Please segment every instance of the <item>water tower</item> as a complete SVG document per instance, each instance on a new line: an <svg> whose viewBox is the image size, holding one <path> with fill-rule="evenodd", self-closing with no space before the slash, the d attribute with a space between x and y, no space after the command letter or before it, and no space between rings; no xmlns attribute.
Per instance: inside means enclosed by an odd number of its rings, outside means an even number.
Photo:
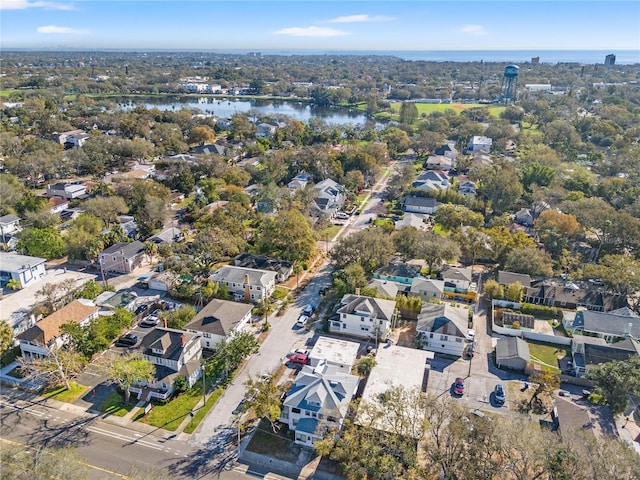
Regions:
<svg viewBox="0 0 640 480"><path fill-rule="evenodd" d="M519 71L519 67L516 65L509 65L504 68L504 73L501 85L500 96L500 102L505 104L515 101L517 92L517 88Z"/></svg>

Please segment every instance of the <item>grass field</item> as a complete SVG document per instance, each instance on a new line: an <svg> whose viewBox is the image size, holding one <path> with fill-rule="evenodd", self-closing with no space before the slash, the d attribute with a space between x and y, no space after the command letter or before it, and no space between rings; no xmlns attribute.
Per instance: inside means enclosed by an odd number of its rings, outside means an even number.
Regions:
<svg viewBox="0 0 640 480"><path fill-rule="evenodd" d="M117 391L112 391L109 395L100 405L98 408L99 411L112 415L123 417L130 411L134 408L136 403L135 400L126 405L123 400L123 395Z"/></svg>
<svg viewBox="0 0 640 480"><path fill-rule="evenodd" d="M14 93L20 92L22 90L12 89L7 89L3 90L0 90L0 97L7 97Z"/></svg>
<svg viewBox="0 0 640 480"><path fill-rule="evenodd" d="M531 358L531 362L540 365L545 370L551 371L555 373L559 373L561 372L558 361L560 359L570 355L570 348L556 345L551 345L532 342L528 342Z"/></svg>
<svg viewBox="0 0 640 480"><path fill-rule="evenodd" d="M64 402L68 403L72 403L83 395L87 391L89 387L84 385L79 384L75 382L71 382L71 389L67 389L65 385L61 385L47 390L41 395L46 398L52 398Z"/></svg>
<svg viewBox="0 0 640 480"><path fill-rule="evenodd" d="M492 116L497 117L507 107L503 106L490 105L473 103L467 104L460 104L454 103L448 104L440 103L442 104L437 104L415 103L419 114L429 114L433 112L443 112L447 110L453 110L457 112L472 108L488 108L489 112ZM399 113L402 103L398 102L390 105L394 112Z"/></svg>

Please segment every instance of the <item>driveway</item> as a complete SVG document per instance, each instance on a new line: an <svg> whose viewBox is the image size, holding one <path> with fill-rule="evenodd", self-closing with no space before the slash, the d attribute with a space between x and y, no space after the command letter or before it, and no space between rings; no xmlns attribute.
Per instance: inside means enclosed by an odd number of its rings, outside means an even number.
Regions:
<svg viewBox="0 0 640 480"><path fill-rule="evenodd" d="M312 303L317 305L320 301L319 290L330 283L331 279L330 275L331 267L324 265L300 294L297 299L281 317L275 316L270 317L269 321L272 326L268 336L262 344L258 353L249 358L244 367L238 374L192 436L190 442L200 445L213 445L225 440L229 441L235 430L228 428L234 421L234 411L245 397L245 383L250 376L255 378L261 374L274 371L282 364L286 362L286 354L297 348L303 348L308 338L313 336L313 332L308 330L294 327L301 312L307 304Z"/></svg>

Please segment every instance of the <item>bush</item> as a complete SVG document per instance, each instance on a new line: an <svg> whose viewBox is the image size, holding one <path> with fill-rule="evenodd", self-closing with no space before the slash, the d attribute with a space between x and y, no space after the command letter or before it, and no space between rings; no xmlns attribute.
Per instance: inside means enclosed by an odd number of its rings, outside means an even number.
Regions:
<svg viewBox="0 0 640 480"><path fill-rule="evenodd" d="M175 378L175 379L173 383L173 387L175 392L178 394L185 392L189 387L187 379L184 375L180 375Z"/></svg>
<svg viewBox="0 0 640 480"><path fill-rule="evenodd" d="M521 313L549 319L557 319L561 318L562 312L560 309L554 307L550 307L542 305L536 305L525 303L523 303L521 309L520 308Z"/></svg>

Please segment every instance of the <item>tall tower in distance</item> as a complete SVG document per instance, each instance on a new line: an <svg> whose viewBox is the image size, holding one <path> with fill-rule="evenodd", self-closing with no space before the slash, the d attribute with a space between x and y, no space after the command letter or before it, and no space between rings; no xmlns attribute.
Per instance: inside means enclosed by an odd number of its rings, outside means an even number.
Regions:
<svg viewBox="0 0 640 480"><path fill-rule="evenodd" d="M519 68L517 65L509 65L505 67L503 78L501 84L499 102L507 104L516 100L517 91Z"/></svg>
<svg viewBox="0 0 640 480"><path fill-rule="evenodd" d="M607 55L606 55L604 63L605 66L610 66L615 65L616 57L616 55L614 54L609 54Z"/></svg>

